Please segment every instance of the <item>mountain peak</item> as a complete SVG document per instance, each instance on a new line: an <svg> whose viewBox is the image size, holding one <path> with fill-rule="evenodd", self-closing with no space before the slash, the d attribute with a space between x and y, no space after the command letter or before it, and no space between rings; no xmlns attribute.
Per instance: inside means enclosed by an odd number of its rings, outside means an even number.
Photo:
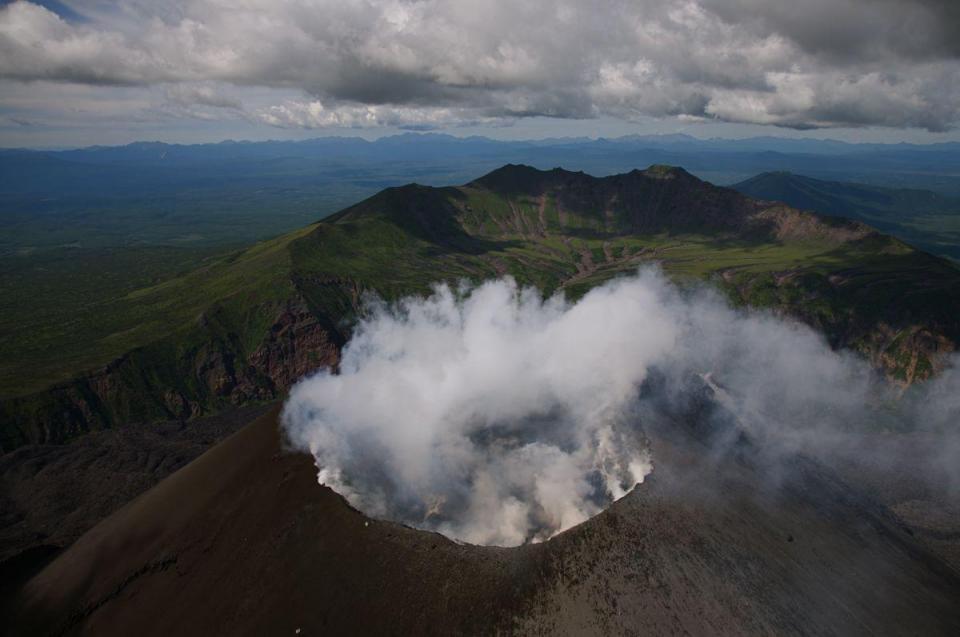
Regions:
<svg viewBox="0 0 960 637"><path fill-rule="evenodd" d="M698 178L679 167L659 164L622 174L600 177L558 168L543 170L524 164L507 164L459 188L437 188L413 185L389 189L327 219L332 222L346 222L372 218L387 219L419 237L435 243L465 246L474 238L489 240L509 236L592 233L609 237L641 234L714 232L747 240L819 239L834 245L866 236L871 230L858 224L824 220L770 201L755 201L732 189L718 187Z"/></svg>
<svg viewBox="0 0 960 637"><path fill-rule="evenodd" d="M658 180L670 180L677 179L700 183L705 183L681 167L675 166L656 164L644 169L635 169L630 172L606 177L594 177L581 171L572 171L559 167L548 170L541 170L533 166L522 164L507 164L471 182L469 186L480 187L506 194L526 193L531 194L538 193L549 187L568 184L571 182L598 183L606 181L615 182L629 181L638 178Z"/></svg>
<svg viewBox="0 0 960 637"><path fill-rule="evenodd" d="M557 171L566 172L558 168L551 171L543 171L531 166L523 164L506 164L467 184L469 186L483 188L496 192L506 194L532 193L541 191L551 175L556 175Z"/></svg>
<svg viewBox="0 0 960 637"><path fill-rule="evenodd" d="M642 171L635 171L649 178L660 179L693 178L691 174L681 167L661 164L655 164Z"/></svg>

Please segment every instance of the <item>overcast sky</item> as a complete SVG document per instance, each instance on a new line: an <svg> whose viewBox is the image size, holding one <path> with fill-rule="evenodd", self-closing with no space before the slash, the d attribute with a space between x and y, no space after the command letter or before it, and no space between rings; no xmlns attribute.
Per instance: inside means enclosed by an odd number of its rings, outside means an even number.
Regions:
<svg viewBox="0 0 960 637"><path fill-rule="evenodd" d="M53 0L0 2L0 146L62 146L153 139L178 142L307 137L351 133L372 137L407 129L512 138L678 132L700 136L799 135L873 141L960 141L960 0L231 0Z"/></svg>

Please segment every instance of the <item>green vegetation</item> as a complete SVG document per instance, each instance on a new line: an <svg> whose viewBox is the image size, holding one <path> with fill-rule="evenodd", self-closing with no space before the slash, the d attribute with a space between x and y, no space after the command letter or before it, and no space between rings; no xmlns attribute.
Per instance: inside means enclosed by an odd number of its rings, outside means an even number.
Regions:
<svg viewBox="0 0 960 637"><path fill-rule="evenodd" d="M154 247L150 248L59 249L27 256L0 257L0 349L4 354L0 363L0 395L36 391L53 382L67 379L81 370L104 364L124 353L123 345L107 347L106 342L112 334L129 330L141 320L130 312L136 307L125 300L133 291L147 289L161 281L181 276L211 261L220 250Z"/></svg>
<svg viewBox="0 0 960 637"><path fill-rule="evenodd" d="M63 248L100 248L166 246L201 248L246 244L299 228L345 206L353 197L367 195L369 191L350 188L249 189L225 187L189 190L150 197L139 195L103 197L82 196L39 199L33 196L0 195L0 255L30 255Z"/></svg>
<svg viewBox="0 0 960 637"><path fill-rule="evenodd" d="M37 390L86 370L102 366L133 349L191 329L202 314L213 308L241 315L260 304L285 300L291 292L288 244L307 229L225 255L211 256L203 252L158 248L146 250L109 250L96 257L81 251L86 260L78 264L67 251L57 261L46 256L31 268L20 258L7 258L7 262L18 266L3 276L3 344L6 355L0 374L4 395L15 395Z"/></svg>
<svg viewBox="0 0 960 637"><path fill-rule="evenodd" d="M953 265L862 227L808 217L796 225L796 212L777 208L763 212L733 191L717 188L668 167L598 180L581 174L509 166L463 188L402 187L387 190L325 220L292 233L233 252L160 248L148 250L60 251L32 257L8 257L0 283L4 356L0 362L0 443L5 449L28 440L60 439L88 428L215 411L226 404L276 398L285 388L265 361L274 356L280 366L299 348L295 341L276 347L277 334L296 336L277 317L304 305L333 342L343 342L368 291L389 300L427 291L438 281L480 280L508 274L549 294L561 290L574 299L604 281L655 263L677 281L712 281L735 302L793 315L821 329L834 346L857 348L905 384L935 372L938 354L960 341L960 273ZM99 376L69 380L108 365Z"/></svg>
<svg viewBox="0 0 960 637"><path fill-rule="evenodd" d="M886 187L856 183L825 181L783 172L762 174L737 184L732 187L750 196L763 199L782 201L793 207L862 221L931 253L960 260L960 199L925 190Z"/></svg>

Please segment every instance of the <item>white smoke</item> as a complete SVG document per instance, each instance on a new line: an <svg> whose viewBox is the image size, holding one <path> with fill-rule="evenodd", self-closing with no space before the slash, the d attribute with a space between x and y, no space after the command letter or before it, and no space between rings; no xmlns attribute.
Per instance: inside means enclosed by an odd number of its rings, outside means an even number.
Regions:
<svg viewBox="0 0 960 637"><path fill-rule="evenodd" d="M409 298L392 307L379 303L359 325L344 351L339 375L323 371L300 382L292 391L282 419L291 443L314 454L320 478L367 515L396 520L473 543L509 546L546 539L596 514L612 500L621 497L653 469L641 430L645 404L638 392L651 372L657 372L662 395L678 390L692 377L701 377L742 426L761 438L776 439L780 448L809 449L854 423L871 425L889 402L888 391L860 357L832 351L819 335L804 326L768 315L733 310L710 290L679 291L657 271L649 270L596 288L574 304L557 295L545 301L535 289L521 289L509 278L455 290L440 284L429 298ZM954 383L940 394L951 395Z"/></svg>
<svg viewBox="0 0 960 637"><path fill-rule="evenodd" d="M339 376L324 372L302 381L292 392L283 417L293 441L315 454L322 482L334 488L365 513L397 519L474 543L509 545L545 538L595 515L609 499L620 497L651 470L640 440L625 425L628 409L651 361L662 359L674 346L678 330L659 295L663 289L645 278L622 281L594 290L573 306L556 296L544 302L536 289L521 289L509 278L458 291L439 285L431 297L407 299L394 309L381 307L360 324L344 352Z"/></svg>

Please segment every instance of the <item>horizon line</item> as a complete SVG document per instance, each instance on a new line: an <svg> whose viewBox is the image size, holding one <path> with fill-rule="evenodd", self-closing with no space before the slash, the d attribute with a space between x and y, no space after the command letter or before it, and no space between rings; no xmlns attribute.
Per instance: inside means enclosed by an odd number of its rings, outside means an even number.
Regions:
<svg viewBox="0 0 960 637"><path fill-rule="evenodd" d="M830 144L855 147L907 147L930 148L949 146L960 146L960 141L910 142L848 141L834 138L796 137L783 137L775 135L755 135L740 137L701 137L683 133L630 134L613 137L601 136L566 136L536 137L520 139L499 139L474 134L462 136L440 131L405 131L369 139L356 135L321 135L304 139L272 139L260 140L227 138L217 141L186 143L144 139L122 144L100 144L61 146L0 146L0 152L20 151L37 152L63 152L89 150L116 149L147 145L190 148L195 147L226 145L307 144L312 142L341 140L374 144L390 139L421 137L444 138L463 142L475 140L501 145L564 143L628 142L634 140L665 141L672 138L690 140L686 143L716 143L745 142L767 140L778 142L818 144Z"/></svg>

